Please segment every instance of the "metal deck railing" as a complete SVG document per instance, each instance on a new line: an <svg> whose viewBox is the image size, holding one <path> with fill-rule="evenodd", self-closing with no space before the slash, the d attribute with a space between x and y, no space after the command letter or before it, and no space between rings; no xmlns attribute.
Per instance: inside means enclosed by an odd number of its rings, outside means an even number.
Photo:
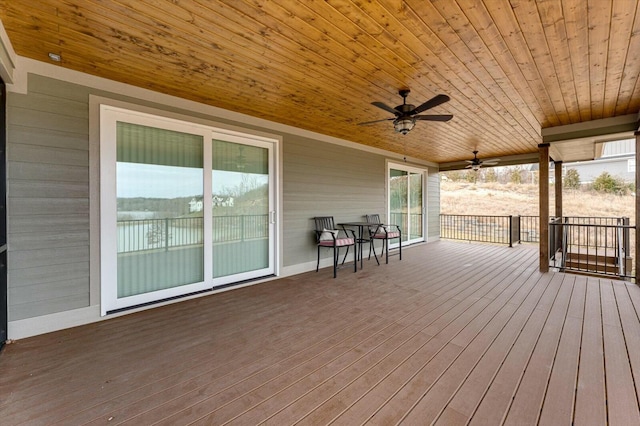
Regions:
<svg viewBox="0 0 640 426"><path fill-rule="evenodd" d="M607 275L629 279L635 276L632 259L635 250L634 243L635 226L630 225L628 217L557 217L551 219L549 233L549 251L552 265L563 271L570 271L602 275Z"/></svg>
<svg viewBox="0 0 640 426"><path fill-rule="evenodd" d="M549 249L551 266L560 270L611 276L629 279L635 277L634 264L632 257L635 252L634 241L635 226L630 225L628 217L590 217L568 216L560 218L552 218L549 227ZM539 216L502 216L480 215L460 215L440 214L440 238L513 245L520 242L540 243L540 225Z"/></svg>
<svg viewBox="0 0 640 426"><path fill-rule="evenodd" d="M162 249L166 250L177 248L203 244L203 235L204 219L200 217L147 219L135 220L121 220L117 222L117 239L118 253L126 253ZM259 215L214 216L212 230L214 243L221 243L241 241L268 237L268 214Z"/></svg>

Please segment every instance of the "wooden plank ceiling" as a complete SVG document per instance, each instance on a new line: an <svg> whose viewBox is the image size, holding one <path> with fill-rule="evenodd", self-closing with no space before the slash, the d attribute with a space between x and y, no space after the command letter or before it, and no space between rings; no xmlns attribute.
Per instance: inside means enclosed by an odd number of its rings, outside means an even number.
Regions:
<svg viewBox="0 0 640 426"><path fill-rule="evenodd" d="M48 52L61 54L60 66L312 131L438 163L469 159L477 148L480 158L535 153L544 128L634 113L640 109L640 2L636 0L385 0L373 1L351 0L113 0L0 0L0 18L17 55L48 62ZM359 127L358 122L388 118L391 114L370 104L377 100L393 107L402 103L398 89L411 88L408 103L418 105L441 92L450 96L451 101L427 111L431 114L454 114L450 122L420 121L408 135L396 134L390 121Z"/></svg>

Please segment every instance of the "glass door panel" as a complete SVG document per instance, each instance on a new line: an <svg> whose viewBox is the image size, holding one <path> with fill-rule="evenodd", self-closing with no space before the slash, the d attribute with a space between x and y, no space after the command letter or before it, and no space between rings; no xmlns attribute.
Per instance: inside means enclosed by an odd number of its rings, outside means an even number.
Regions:
<svg viewBox="0 0 640 426"><path fill-rule="evenodd" d="M213 270L214 286L236 281L273 274L273 249L271 210L270 151L268 147L218 140L213 140L212 155L212 218Z"/></svg>
<svg viewBox="0 0 640 426"><path fill-rule="evenodd" d="M402 231L402 241L410 243L420 241L424 241L424 220L423 213L424 209L423 188L423 173L420 171L413 171L407 168L400 168L390 167L389 172L389 223L399 225Z"/></svg>
<svg viewBox="0 0 640 426"><path fill-rule="evenodd" d="M408 192L409 192L408 202L409 224L407 235L408 241L422 240L424 235L423 232L423 197L422 174L418 173L410 172L408 180L409 188Z"/></svg>
<svg viewBox="0 0 640 426"><path fill-rule="evenodd" d="M117 298L121 299L161 291L204 281L203 211L193 208L193 203L203 199L203 137L164 129L123 122L118 122L116 126L117 161L116 166L117 224L116 238L117 254Z"/></svg>
<svg viewBox="0 0 640 426"><path fill-rule="evenodd" d="M390 209L389 224L399 225L402 231L402 240L403 242L407 240L409 225L409 209L407 189L408 189L408 172L406 171L394 169L390 169L389 178L389 188L390 198L389 196Z"/></svg>

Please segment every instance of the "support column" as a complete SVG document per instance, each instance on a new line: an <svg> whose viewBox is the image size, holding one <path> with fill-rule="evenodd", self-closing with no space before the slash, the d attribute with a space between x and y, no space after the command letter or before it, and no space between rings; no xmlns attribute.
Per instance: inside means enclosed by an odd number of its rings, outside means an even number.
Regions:
<svg viewBox="0 0 640 426"><path fill-rule="evenodd" d="M554 164L555 191L555 217L563 217L563 188L562 169L563 161L555 161Z"/></svg>
<svg viewBox="0 0 640 426"><path fill-rule="evenodd" d="M563 212L563 190L562 161L554 161L555 196L555 217L560 218L560 222L562 222ZM550 229L550 231L555 233L554 237L555 245L553 248L555 254L562 246L562 238L563 232L562 225L556 226Z"/></svg>
<svg viewBox="0 0 640 426"><path fill-rule="evenodd" d="M549 144L539 144L539 209L540 225L539 268L541 272L549 272Z"/></svg>
<svg viewBox="0 0 640 426"><path fill-rule="evenodd" d="M635 236L636 248L633 261L634 261L636 268L636 285L640 285L640 193L637 191L640 187L640 129L635 133L636 137L636 219L636 229Z"/></svg>

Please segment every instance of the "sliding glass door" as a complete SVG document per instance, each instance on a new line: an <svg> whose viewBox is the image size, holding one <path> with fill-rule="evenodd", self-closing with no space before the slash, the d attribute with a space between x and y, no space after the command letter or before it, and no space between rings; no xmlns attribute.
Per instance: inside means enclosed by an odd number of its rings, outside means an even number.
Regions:
<svg viewBox="0 0 640 426"><path fill-rule="evenodd" d="M117 122L116 196L117 200L117 297L122 298L203 282L204 278L203 220L202 211L190 211L188 200L203 198L203 136L121 122Z"/></svg>
<svg viewBox="0 0 640 426"><path fill-rule="evenodd" d="M103 106L101 112L101 265L102 313L158 301L275 273L275 228L274 141L234 132L224 132L201 125Z"/></svg>
<svg viewBox="0 0 640 426"><path fill-rule="evenodd" d="M424 241L424 214L425 210L424 203L424 190L423 179L424 173L422 170L399 165L391 164L388 169L389 213L389 222L400 226L402 230L402 238L403 244Z"/></svg>
<svg viewBox="0 0 640 426"><path fill-rule="evenodd" d="M273 274L274 264L273 242L275 222L273 203L273 191L270 167L273 163L271 145L253 141L250 145L243 141L214 140L212 152L213 165L212 170L212 253L214 285L220 285L266 275Z"/></svg>

